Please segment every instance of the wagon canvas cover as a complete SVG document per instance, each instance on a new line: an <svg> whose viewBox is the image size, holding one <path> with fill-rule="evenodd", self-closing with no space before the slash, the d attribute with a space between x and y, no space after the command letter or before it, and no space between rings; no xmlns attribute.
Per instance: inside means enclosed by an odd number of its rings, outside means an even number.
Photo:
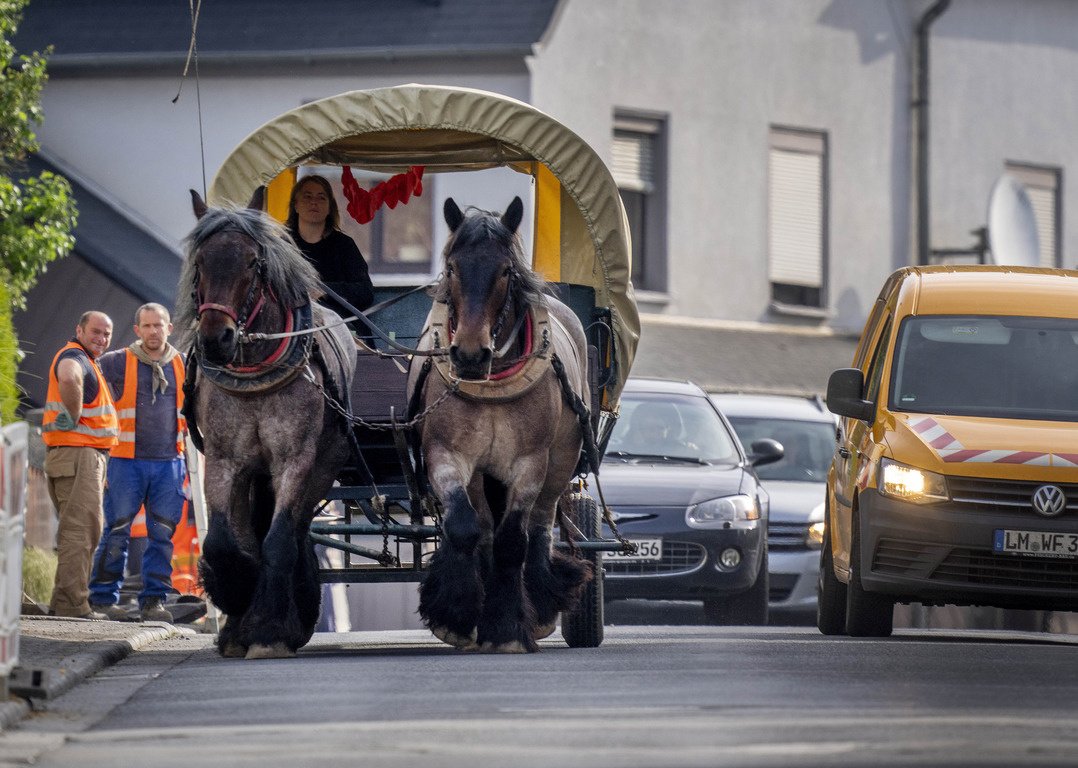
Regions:
<svg viewBox="0 0 1078 768"><path fill-rule="evenodd" d="M546 279L588 286L595 289L596 305L611 310L618 380L610 387L608 407L614 407L632 364L639 336L639 318L630 281L631 259L627 220L618 189L607 167L591 147L560 122L527 104L502 95L477 90L413 84L388 88L348 92L300 106L266 123L241 142L225 161L209 189L210 204L247 201L258 186L270 183L281 171L299 164L349 165L387 173L400 173L417 164L429 172L470 170L506 166L535 176L536 219L533 265Z"/></svg>

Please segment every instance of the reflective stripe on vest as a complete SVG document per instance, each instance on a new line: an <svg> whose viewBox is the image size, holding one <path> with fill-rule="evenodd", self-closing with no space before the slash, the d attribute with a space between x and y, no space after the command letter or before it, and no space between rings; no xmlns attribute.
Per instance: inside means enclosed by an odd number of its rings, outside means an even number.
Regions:
<svg viewBox="0 0 1078 768"><path fill-rule="evenodd" d="M123 392L116 402L119 424L119 442L111 452L112 456L120 458L135 458L137 388L139 359L127 348ZM175 379L174 395L176 403L177 429L176 444L177 456L182 455L184 448L184 437L186 430L186 422L181 411L184 400L182 386L185 376L185 368L180 355L175 355L171 361Z"/></svg>
<svg viewBox="0 0 1078 768"><path fill-rule="evenodd" d="M42 425L42 439L47 446L90 447L108 449L116 445L118 432L118 420L108 386L95 360L77 342L69 342L55 355L49 370L48 387ZM59 429L55 423L58 414L66 411L62 403L56 371L60 356L69 349L82 352L89 361L98 383L98 392L93 401L84 404L76 427L68 431Z"/></svg>

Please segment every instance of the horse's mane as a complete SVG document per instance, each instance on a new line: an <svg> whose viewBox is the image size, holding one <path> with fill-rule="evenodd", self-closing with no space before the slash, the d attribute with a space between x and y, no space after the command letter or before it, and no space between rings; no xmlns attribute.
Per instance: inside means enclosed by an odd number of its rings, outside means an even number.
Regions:
<svg viewBox="0 0 1078 768"><path fill-rule="evenodd" d="M177 296L175 324L183 344L197 321L198 313L193 288L196 272L194 255L210 237L226 231L237 231L246 235L259 244L264 262L264 280L282 303L289 307L297 307L309 302L311 295L321 295L320 278L315 268L303 256L285 228L263 212L241 207L209 208L185 240L185 260L180 277Z"/></svg>
<svg viewBox="0 0 1078 768"><path fill-rule="evenodd" d="M510 285L512 297L520 303L529 306L537 306L549 291L546 281L530 267L525 257L520 237L507 229L496 214L469 206L466 218L449 238L443 251L443 262L453 250L471 250L481 243L492 240L509 254L514 266L514 277ZM449 283L447 275L443 273L431 291L434 300L444 302L449 299Z"/></svg>

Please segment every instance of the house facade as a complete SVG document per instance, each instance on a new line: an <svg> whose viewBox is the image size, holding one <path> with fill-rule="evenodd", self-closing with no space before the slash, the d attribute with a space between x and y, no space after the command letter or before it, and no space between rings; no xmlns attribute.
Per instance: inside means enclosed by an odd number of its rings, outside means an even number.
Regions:
<svg viewBox="0 0 1078 768"><path fill-rule="evenodd" d="M77 236L105 256L87 259L80 244L70 265L51 268L16 321L21 336L51 358L59 325L65 338L80 310L113 302L127 312L150 295L174 292L183 238L193 225L188 188L203 189L234 145L264 122L302 103L349 90L418 82L488 89L532 103L578 132L607 161L620 185L634 234L634 282L645 317L635 372L689 377L710 388L821 391L829 369L849 363L853 341L886 274L907 263L991 259L983 234L993 185L1007 171L1028 191L1039 240L1038 264L1075 268L1078 263L1078 206L1073 178L1078 149L1067 128L1078 125L1078 4L1064 0L404 0L391 5L339 2L207 2L198 19L197 58L188 59L192 28L186 5L117 0L81 4L33 0L15 43L25 50L54 46L44 104L41 158L77 182L87 202ZM376 252L375 283L420 283L437 274L444 229L439 213L445 196L499 210L524 181L429 178L417 236L406 252L361 232L356 237ZM23 384L34 398L44 367L32 355ZM100 287L81 291L72 306L57 301L71 281ZM116 280L113 275L148 273L153 291ZM693 355L679 349L679 328L692 329ZM116 345L130 340L129 321L120 317ZM96 208L123 223L102 228ZM101 292L115 282L118 299Z"/></svg>

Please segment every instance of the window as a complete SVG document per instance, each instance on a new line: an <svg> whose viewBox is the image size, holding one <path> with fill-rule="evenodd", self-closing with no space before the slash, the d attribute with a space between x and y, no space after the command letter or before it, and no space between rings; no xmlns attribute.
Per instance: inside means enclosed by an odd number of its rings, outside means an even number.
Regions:
<svg viewBox="0 0 1078 768"><path fill-rule="evenodd" d="M1059 193L1061 172L1057 169L1012 163L1006 163L1005 170L1024 185L1032 205L1038 236L1040 256L1039 267L1058 267L1062 265L1059 231L1060 205Z"/></svg>
<svg viewBox="0 0 1078 768"><path fill-rule="evenodd" d="M369 223L360 226L347 212L347 202L341 182L341 169L334 167L313 167L310 172L321 174L331 182L340 214L340 229L354 239L365 258L372 274L430 274L432 267L432 211L430 181L426 180L423 195L411 197L407 204L398 204L393 210L384 204ZM352 174L361 188L368 190L390 176L370 173L353 167ZM300 179L306 174L301 170Z"/></svg>
<svg viewBox="0 0 1078 768"><path fill-rule="evenodd" d="M827 166L827 138L825 133L773 127L770 132L768 192L769 198L768 233L768 273L774 304L816 308L822 308L825 302L824 287L827 234L826 176Z"/></svg>
<svg viewBox="0 0 1078 768"><path fill-rule="evenodd" d="M627 215L632 243L632 282L637 289L665 291L667 287L665 244L665 215L664 150L665 122L660 118L630 116L615 114L611 170L619 189Z"/></svg>

